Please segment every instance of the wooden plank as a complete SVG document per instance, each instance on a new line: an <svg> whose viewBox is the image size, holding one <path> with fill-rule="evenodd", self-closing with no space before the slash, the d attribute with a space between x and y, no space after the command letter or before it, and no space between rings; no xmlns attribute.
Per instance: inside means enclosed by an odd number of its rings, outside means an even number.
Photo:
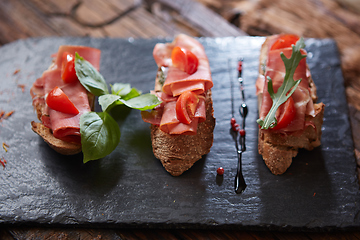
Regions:
<svg viewBox="0 0 360 240"><path fill-rule="evenodd" d="M144 38L165 37L172 37L178 33L183 32L189 34L193 34L193 32L185 32L176 25L174 24L167 24L162 21L158 18L142 8L138 8L128 13L126 16L104 27L107 35L111 37L140 37Z"/></svg>
<svg viewBox="0 0 360 240"><path fill-rule="evenodd" d="M172 16L174 21L179 21L181 15L182 20L187 22L198 31L201 36L215 37L234 36L243 36L248 35L236 27L230 24L224 19L216 13L206 7L200 3L195 1L189 0L157 0L159 1L146 0L149 6L159 3L162 4L164 9L169 9L168 12L172 14L166 16ZM164 19L164 21L168 21L168 19Z"/></svg>
<svg viewBox="0 0 360 240"><path fill-rule="evenodd" d="M101 27L113 22L125 15L130 11L139 7L139 3L129 0L117 1L122 4L116 4L113 2L107 1L87 0L80 3L77 8L73 10L73 14L72 17L79 23L85 27Z"/></svg>
<svg viewBox="0 0 360 240"><path fill-rule="evenodd" d="M51 0L28 0L29 3L30 1L32 6L35 11L37 10L44 14L50 15L48 14L66 15L70 15L72 10L77 6L78 2L78 0L69 0L65 1Z"/></svg>
<svg viewBox="0 0 360 240"><path fill-rule="evenodd" d="M56 31L48 26L46 23L36 16L36 13L34 12L21 2L19 1L4 0L0 2L0 14L1 18L0 29L0 43L2 44L21 38L36 36L47 36L56 35Z"/></svg>
<svg viewBox="0 0 360 240"><path fill-rule="evenodd" d="M0 3L0 44L4 44L20 38L44 36L82 36L105 37L142 37L146 38L153 37L172 37L179 33L183 33L194 36L234 36L245 35L242 31L230 24L220 16L197 2L190 0L184 2L178 1L153 1L147 5L141 5L139 1L125 0L127 1L117 1L113 0L101 1L88 0L82 1L70 0L67 5L60 1L52 0L48 1L40 0L33 0L22 2L5 0ZM158 14L160 5L163 16L162 17L148 10L151 9ZM164 13L168 19L164 19Z"/></svg>

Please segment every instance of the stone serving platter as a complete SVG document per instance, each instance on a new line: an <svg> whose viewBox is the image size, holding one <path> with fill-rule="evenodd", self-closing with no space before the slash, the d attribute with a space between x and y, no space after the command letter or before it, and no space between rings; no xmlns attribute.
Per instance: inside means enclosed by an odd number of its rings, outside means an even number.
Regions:
<svg viewBox="0 0 360 240"><path fill-rule="evenodd" d="M14 110L14 114L0 123L0 144L5 143L9 146L7 152L0 148L0 157L7 160L6 168L0 167L0 224L6 225L112 227L232 229L321 231L343 229L359 229L359 186L356 174L356 163L338 50L334 41L330 39L307 39L308 63L315 81L319 99L326 104L323 128L322 145L310 152L301 150L286 173L280 176L272 175L257 152L257 98L255 94L255 81L257 77L259 50L265 38L259 37L230 37L226 38L199 38L209 58L214 85L212 90L216 123L212 150L181 176L173 177L165 171L159 161L153 156L150 138L149 124L142 121L139 111L120 108L112 112L121 130L121 142L113 153L103 159L82 164L82 153L74 156L63 156L50 149L39 136L32 132L30 122L36 119L29 91L32 84L51 63L51 54L56 53L59 46L65 44L84 45L102 49L101 72L109 84L119 82L128 83L146 93L153 89L157 67L152 56L153 47L158 42L166 42L172 39L106 39L84 38L43 38L20 40L0 47L0 110L7 112ZM236 79L236 62L241 56L244 60L243 68L246 96L249 112L246 122L246 137L247 151L243 153L243 172L248 188L241 194L235 194L234 188L237 160L234 143L229 133L231 113L231 95L230 80L235 86L235 108L238 109L241 102ZM217 176L216 169L221 166L226 170L222 177ZM236 120L240 121L240 116L236 110Z"/></svg>

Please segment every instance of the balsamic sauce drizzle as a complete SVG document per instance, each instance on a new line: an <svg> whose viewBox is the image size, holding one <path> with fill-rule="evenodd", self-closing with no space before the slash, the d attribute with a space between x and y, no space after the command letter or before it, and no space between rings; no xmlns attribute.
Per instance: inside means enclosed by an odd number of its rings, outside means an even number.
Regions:
<svg viewBox="0 0 360 240"><path fill-rule="evenodd" d="M237 193L242 193L247 186L242 173L242 153L246 150L245 141L245 119L247 115L248 111L247 104L246 106L245 99L244 88L242 74L242 65L243 59L238 60L238 69L237 67L238 75L238 80L240 88L242 99L242 103L239 109L239 112L242 117L242 124L241 128L236 122L234 114L235 114L234 105L234 98L232 78L231 73L230 60L229 58L228 64L230 77L231 91L231 101L232 115L230 133L232 137L235 142L235 146L237 153L238 160L237 167L237 171L234 184L236 194ZM240 135L238 141L238 134Z"/></svg>

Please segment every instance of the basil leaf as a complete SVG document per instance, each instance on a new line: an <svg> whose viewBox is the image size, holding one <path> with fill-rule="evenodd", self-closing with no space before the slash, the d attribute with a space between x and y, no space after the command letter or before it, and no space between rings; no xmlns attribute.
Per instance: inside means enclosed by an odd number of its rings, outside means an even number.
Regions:
<svg viewBox="0 0 360 240"><path fill-rule="evenodd" d="M111 108L108 108L116 102L116 101L120 99L120 96L112 94L105 94L107 95L103 95L98 98L98 101L101 107L104 112Z"/></svg>
<svg viewBox="0 0 360 240"><path fill-rule="evenodd" d="M80 128L82 148L84 159L83 157L83 162L85 163L91 160L96 160L104 157L111 153L115 149L119 143L120 139L120 132L119 127L116 121L106 112L97 113L93 112L85 113L80 117Z"/></svg>
<svg viewBox="0 0 360 240"><path fill-rule="evenodd" d="M157 97L153 94L147 93L149 94L144 94L134 98L129 99L131 100L118 99L127 106L131 108L136 109L142 111L148 110L153 108L161 103Z"/></svg>
<svg viewBox="0 0 360 240"><path fill-rule="evenodd" d="M103 77L90 63L76 53L75 54L75 68L76 74L79 80L86 90L96 96L102 96L100 95L108 94L108 88L104 78Z"/></svg>
<svg viewBox="0 0 360 240"><path fill-rule="evenodd" d="M131 84L117 83L111 86L112 92L112 93L117 95L121 97L123 99L128 100L130 99L141 95L141 92L135 88L131 88Z"/></svg>
<svg viewBox="0 0 360 240"><path fill-rule="evenodd" d="M122 97L128 95L126 94L130 93L131 89L132 89L130 84L118 83L113 84L115 85L111 85L112 94L114 94L118 95Z"/></svg>
<svg viewBox="0 0 360 240"><path fill-rule="evenodd" d="M141 95L141 92L135 88L132 88L130 92L126 95L122 97L122 99L126 100L130 100L129 99L137 97Z"/></svg>

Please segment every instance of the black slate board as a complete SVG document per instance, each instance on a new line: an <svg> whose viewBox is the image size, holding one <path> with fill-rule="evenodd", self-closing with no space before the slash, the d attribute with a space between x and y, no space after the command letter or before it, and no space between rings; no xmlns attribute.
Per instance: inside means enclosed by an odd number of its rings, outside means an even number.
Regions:
<svg viewBox="0 0 360 240"><path fill-rule="evenodd" d="M152 154L148 124L142 121L139 112L134 110L115 113L122 132L120 145L113 153L104 159L83 164L81 154L72 157L59 155L47 146L31 129L30 122L36 119L31 103L29 89L33 81L40 76L50 63L50 56L62 44L76 44L96 47L102 50L101 70L108 83L127 82L145 92L152 90L156 67L151 54L155 42L167 40L66 38L50 38L21 40L0 47L0 109L5 111L16 110L11 117L0 123L0 143L6 142L10 147L7 152L1 150L1 154L8 162L5 169L0 169L0 223L48 226L70 225L94 227L147 227L170 228L224 228L267 230L319 230L359 228L359 187L356 175L356 167L341 70L336 44L331 40L308 39L306 43L309 53L308 62L318 89L319 100L326 104L323 131L322 146L310 152L301 151L285 174L281 176L273 176L266 167L257 152L257 103L254 83L257 76L259 50L264 38L255 37L201 38L209 58L214 82L213 95L216 124L211 152L180 177L171 177ZM247 120L247 150L243 155L243 171L248 186L243 194L235 194L233 185L236 168L236 152L229 132L231 113L228 58L234 59L232 76L236 76L235 61L239 56L244 58L244 75L247 101L250 111ZM221 166L226 170L223 178L216 177L216 169ZM26 84L24 94L17 84ZM240 96L236 93L236 109L240 102Z"/></svg>

